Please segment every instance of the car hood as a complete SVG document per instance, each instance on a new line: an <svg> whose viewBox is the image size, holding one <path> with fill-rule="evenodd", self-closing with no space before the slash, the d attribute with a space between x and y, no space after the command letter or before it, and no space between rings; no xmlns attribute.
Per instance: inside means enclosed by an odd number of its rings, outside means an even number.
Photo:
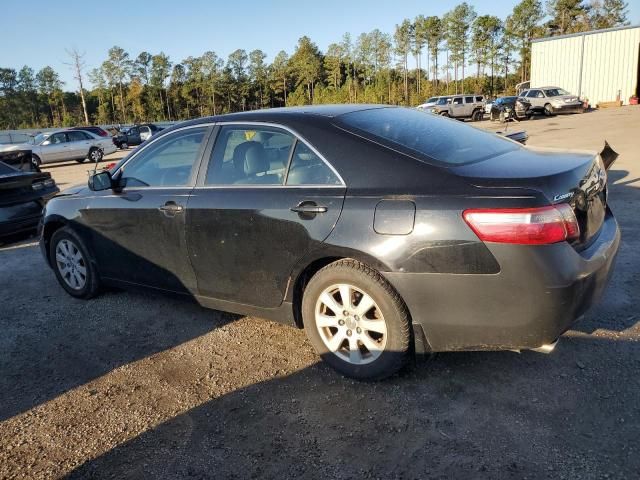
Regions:
<svg viewBox="0 0 640 480"><path fill-rule="evenodd" d="M85 184L78 184L65 189L61 191L58 195L59 196L65 196L76 195L85 193L89 192L88 186Z"/></svg>
<svg viewBox="0 0 640 480"><path fill-rule="evenodd" d="M36 146L32 144L26 143L23 143L19 144L0 145L0 152L7 152L19 150L31 150L35 148Z"/></svg>

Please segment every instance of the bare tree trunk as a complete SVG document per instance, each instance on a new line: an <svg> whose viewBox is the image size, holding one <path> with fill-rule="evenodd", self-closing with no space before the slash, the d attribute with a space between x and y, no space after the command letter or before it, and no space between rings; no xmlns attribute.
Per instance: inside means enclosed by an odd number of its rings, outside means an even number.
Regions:
<svg viewBox="0 0 640 480"><path fill-rule="evenodd" d="M72 64L66 64L71 66L74 72L74 77L78 81L79 85L79 89L83 111L85 123L87 126L89 123L89 121L86 104L84 93L83 82L82 70L85 64L83 60L84 54L79 53L77 49L73 48L72 50L67 50L67 54L72 58Z"/></svg>

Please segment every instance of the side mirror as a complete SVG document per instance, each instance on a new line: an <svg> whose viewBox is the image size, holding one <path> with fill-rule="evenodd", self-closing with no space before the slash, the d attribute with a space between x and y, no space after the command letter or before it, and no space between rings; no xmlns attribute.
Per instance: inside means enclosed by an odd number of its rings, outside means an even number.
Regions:
<svg viewBox="0 0 640 480"><path fill-rule="evenodd" d="M109 171L98 171L90 175L88 181L88 186L90 190L95 191L101 191L111 189L113 188L113 180Z"/></svg>

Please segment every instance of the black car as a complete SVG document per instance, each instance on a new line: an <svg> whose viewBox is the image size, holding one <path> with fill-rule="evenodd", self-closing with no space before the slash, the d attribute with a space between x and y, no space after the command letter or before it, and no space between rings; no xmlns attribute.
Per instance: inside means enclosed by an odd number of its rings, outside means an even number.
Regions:
<svg viewBox="0 0 640 480"><path fill-rule="evenodd" d="M511 118L519 120L529 119L534 114L530 104L526 99L515 96L509 96L507 97L501 97L495 100L492 104L490 112L490 120L499 120L502 124Z"/></svg>
<svg viewBox="0 0 640 480"><path fill-rule="evenodd" d="M68 190L47 204L41 238L42 251L65 291L78 298L95 297L102 285L141 286L187 295L207 307L279 320L304 329L322 358L345 375L360 378L380 378L396 372L415 353L456 350L548 349L599 298L608 282L620 240L619 228L607 204L606 167L616 155L537 151L500 136L413 109L367 105L343 105L264 110L193 120L167 129L109 170L90 176L89 185Z"/></svg>
<svg viewBox="0 0 640 480"><path fill-rule="evenodd" d="M125 149L131 146L137 146L164 129L154 124L141 124L123 128L119 132L118 134L113 137L113 142L118 148Z"/></svg>
<svg viewBox="0 0 640 480"><path fill-rule="evenodd" d="M42 216L43 207L47 200L60 191L50 174L36 171L31 167L31 162L27 160L17 168L17 164L9 165L0 160L0 243L15 235L31 231L35 231ZM0 153L0 159L14 160L16 152L9 152L12 154Z"/></svg>

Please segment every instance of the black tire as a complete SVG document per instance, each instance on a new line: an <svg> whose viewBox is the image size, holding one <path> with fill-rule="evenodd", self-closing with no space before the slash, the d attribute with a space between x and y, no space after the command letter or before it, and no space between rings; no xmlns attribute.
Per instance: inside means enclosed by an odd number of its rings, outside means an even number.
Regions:
<svg viewBox="0 0 640 480"><path fill-rule="evenodd" d="M440 115L444 117L450 117L449 113L445 111L446 112L441 112Z"/></svg>
<svg viewBox="0 0 640 480"><path fill-rule="evenodd" d="M505 122L506 124L507 118L506 113L503 111L502 110L499 114L499 122L504 124Z"/></svg>
<svg viewBox="0 0 640 480"><path fill-rule="evenodd" d="M128 149L128 143L126 142L122 142L119 147L119 148L124 150Z"/></svg>
<svg viewBox="0 0 640 480"><path fill-rule="evenodd" d="M61 286L73 297L84 299L89 299L94 297L98 294L100 286L100 281L98 273L89 251L80 237L70 227L64 227L54 232L51 238L49 249L49 257L57 279ZM64 262L60 262L56 256L58 245L66 241L66 246L71 245L77 249L81 256L81 260L80 265L83 265L85 269L85 283L77 288L73 288L65 278L65 274L62 271ZM78 252L71 250L72 255Z"/></svg>
<svg viewBox="0 0 640 480"><path fill-rule="evenodd" d="M406 365L410 357L411 342L410 323L408 311L400 296L378 272L353 259L343 259L330 264L322 269L313 276L306 287L302 302L302 311L305 331L310 341L321 358L339 372L348 377L364 380L379 380L393 375ZM384 348L380 349L377 357L365 365L351 363L330 350L320 334L316 321L316 308L324 291L340 284L347 284L353 287L354 295L358 295L357 290L364 292L375 302L374 309L368 312L375 313L379 309L384 321L386 331ZM363 345L359 343L361 351L369 352ZM347 321L358 320L357 314ZM338 328L355 328L348 323L345 327ZM366 335L364 325L362 336ZM348 350L348 340L345 336L345 340Z"/></svg>
<svg viewBox="0 0 640 480"><path fill-rule="evenodd" d="M104 155L103 151L98 148L94 147L90 149L90 150L87 157L88 160L93 163L97 163L101 161ZM83 160L77 160L81 163L84 162L84 158Z"/></svg>
<svg viewBox="0 0 640 480"><path fill-rule="evenodd" d="M39 171L40 166L42 165L42 161L41 160L37 155L33 154L32 155L32 159L31 161L34 167Z"/></svg>
<svg viewBox="0 0 640 480"><path fill-rule="evenodd" d="M472 121L477 122L477 121L481 121L483 118L483 113L481 110L477 110L473 112L472 117Z"/></svg>
<svg viewBox="0 0 640 480"><path fill-rule="evenodd" d="M548 102L544 107L544 115L547 116L552 116L553 114L553 108Z"/></svg>

